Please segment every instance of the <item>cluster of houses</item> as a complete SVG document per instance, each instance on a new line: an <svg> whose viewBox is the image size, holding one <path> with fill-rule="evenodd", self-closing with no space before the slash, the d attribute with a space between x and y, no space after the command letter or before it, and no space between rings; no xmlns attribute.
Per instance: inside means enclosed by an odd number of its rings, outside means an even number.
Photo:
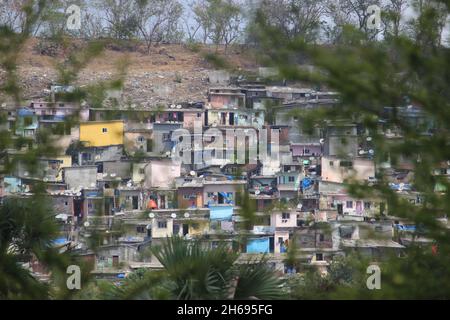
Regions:
<svg viewBox="0 0 450 320"><path fill-rule="evenodd" d="M56 94L49 99L36 99L21 108L2 106L0 128L28 141L38 141L40 132L48 132L58 153L54 156L40 158L33 170L19 160L11 173L0 176L0 198L31 196L36 182L44 182L53 205L55 217L61 226L61 236L54 244L77 252L93 264L94 272L116 275L138 268L161 268L150 249L167 237L177 236L203 241L206 246L213 247L222 243L241 253L242 260L254 254L267 254L268 260L280 273L293 272L283 264L286 254L294 242L301 264L315 266L324 272L332 259L355 250L376 261L390 254L401 255L415 231L415 226L396 217L383 200L375 197L355 198L348 193L347 182L352 180L376 184L380 169L374 162L375 153L370 132L360 124L347 119L329 121L310 132L306 132L303 119L293 111L335 107L340 96L336 93L282 85L272 86L254 82L240 82L209 87L203 101L158 106L153 109L134 107L94 107L58 101ZM182 163L173 159L173 151L179 141L173 134L181 128L190 134L193 142L191 152L206 152L204 148L209 141L207 135L198 140L195 128L202 128L200 134L211 128L224 132L233 129L275 132L278 137L277 146L268 145L269 152L276 150L277 156L253 161L230 161ZM412 164L400 161L393 167L387 159L382 171L389 176L391 188L414 203L420 203L421 197L412 186ZM432 126L417 106L404 107L402 115L411 121L427 125L431 133ZM256 211L250 230L241 212L243 201L250 202ZM387 140L401 139L401 132L385 129L381 120L379 128ZM2 150L2 161L19 157L23 150ZM437 169L436 174L448 176L450 172L448 163ZM244 137L244 146L251 148L255 144ZM99 242L94 251L89 244L92 238ZM423 245L433 245L426 238Z"/></svg>

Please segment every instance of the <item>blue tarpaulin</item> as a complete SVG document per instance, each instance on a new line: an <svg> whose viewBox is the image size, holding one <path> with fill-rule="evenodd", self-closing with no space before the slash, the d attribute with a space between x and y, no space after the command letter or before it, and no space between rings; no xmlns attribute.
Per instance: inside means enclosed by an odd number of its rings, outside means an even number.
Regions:
<svg viewBox="0 0 450 320"><path fill-rule="evenodd" d="M306 178L302 180L302 188L305 189L313 185L313 181L311 179L307 178Z"/></svg>
<svg viewBox="0 0 450 320"><path fill-rule="evenodd" d="M231 221L232 219L233 211L233 207L231 206L210 206L210 219L213 220L223 220Z"/></svg>
<svg viewBox="0 0 450 320"><path fill-rule="evenodd" d="M269 240L268 236L263 238L251 239L250 238L247 244L247 253L268 253L269 251Z"/></svg>
<svg viewBox="0 0 450 320"><path fill-rule="evenodd" d="M52 242L52 244L56 246L60 246L65 244L69 241L64 237L59 237L61 238L54 239Z"/></svg>

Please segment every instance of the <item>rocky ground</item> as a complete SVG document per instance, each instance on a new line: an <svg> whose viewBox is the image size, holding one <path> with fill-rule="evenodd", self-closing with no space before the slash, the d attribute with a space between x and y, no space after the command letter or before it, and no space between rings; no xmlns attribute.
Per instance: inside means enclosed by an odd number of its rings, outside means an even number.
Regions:
<svg viewBox="0 0 450 320"><path fill-rule="evenodd" d="M201 53L195 52L182 45L161 45L152 49L150 54L139 52L122 52L108 49L103 52L101 56L93 60L83 69L79 73L75 85L87 85L114 78L117 71L117 63L125 58L129 62L123 94L123 100L149 107L162 103L186 102L204 100L208 86L208 73L212 68ZM55 66L64 60L68 53L64 52L54 56L43 55L35 51L37 39L30 39L25 48L20 54L19 59L18 73L23 99L28 100L45 96L51 84L57 84L58 78ZM248 68L255 67L242 54L230 51L226 57L239 67ZM4 82L5 76L4 71L0 69L0 82ZM0 96L4 102L7 97ZM213 50L207 48L203 50Z"/></svg>

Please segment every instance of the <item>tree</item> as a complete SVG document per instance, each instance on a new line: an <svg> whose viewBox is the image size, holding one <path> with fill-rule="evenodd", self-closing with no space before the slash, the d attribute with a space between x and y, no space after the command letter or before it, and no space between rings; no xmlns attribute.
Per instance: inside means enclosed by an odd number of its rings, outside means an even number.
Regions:
<svg viewBox="0 0 450 320"><path fill-rule="evenodd" d="M152 252L163 266L163 271L138 271L125 280L123 285L109 287L103 294L103 298L120 299L134 299L138 298L151 299L158 298L181 299L247 299L251 298L266 299L273 299L280 298L284 295L280 288L281 281L268 266L265 260L252 260L239 264L237 261L238 255L232 252L223 244L213 249L205 247L200 241L187 241L177 237L172 237L164 240L160 247L152 248Z"/></svg>
<svg viewBox="0 0 450 320"><path fill-rule="evenodd" d="M203 39L205 43L208 38L217 47L221 44L225 44L225 50L238 39L242 32L242 23L243 15L240 5L234 0L202 0L195 3L193 11L196 17L196 20L202 27L204 35Z"/></svg>
<svg viewBox="0 0 450 320"><path fill-rule="evenodd" d="M441 14L447 15L450 9L447 1L432 1L433 6L439 6L444 12L438 12L433 7L417 13L417 38L398 36L386 41L368 41L364 30L350 30L343 34L343 44L339 43L332 48L310 45L299 39L291 40L280 36L279 30L271 27L261 17L259 25L265 35L263 43L264 61L270 66L276 66L287 80L305 82L340 92L340 99L334 108L317 109L312 112L294 111L292 115L302 117L309 129L324 119L345 119L357 122L370 132L375 152L374 160L377 165L380 178L375 186L364 182L348 181L348 189L351 195L359 198L371 196L382 198L391 214L408 220L420 227L425 237L436 242L437 250L416 243L405 249L405 258L392 257L381 265L383 276L382 289L370 291L363 287L354 288L351 298L409 298L448 299L450 295L450 273L447 266L450 262L450 230L440 221L449 211L450 185L448 179L432 173L450 158L449 140L450 100L448 91L449 49L439 45L436 22ZM415 191L421 195L422 201L415 205L389 187L383 165L388 154L391 166L396 168L400 158L413 166L414 179L412 185ZM423 122L412 124L403 113L413 105L423 113ZM299 54L305 55L317 69L308 72L292 63ZM383 132L388 128L401 131L402 139L391 142ZM436 192L437 183L440 187L441 192Z"/></svg>
<svg viewBox="0 0 450 320"><path fill-rule="evenodd" d="M37 185L35 196L24 199L7 199L0 208L0 299L48 299L55 288L37 280L25 266L33 257L55 274L59 272L65 272L65 267L69 264L68 256L60 254L52 244L58 235L58 229L49 203L39 189Z"/></svg>
<svg viewBox="0 0 450 320"><path fill-rule="evenodd" d="M366 39L370 40L374 40L381 30L377 29L371 29L368 23L368 20L372 13L368 11L369 6L377 5L381 9L381 0L336 0L338 1L328 0L326 4L326 12L329 22L324 23L324 29L327 42L336 43L342 40L346 29L351 26L362 32Z"/></svg>
<svg viewBox="0 0 450 320"><path fill-rule="evenodd" d="M402 21L403 16L405 11L408 7L408 0L389 0L385 7L385 11L382 17L383 22L384 26L384 37L387 38L391 36L396 37L400 36L404 32L405 27Z"/></svg>
<svg viewBox="0 0 450 320"><path fill-rule="evenodd" d="M283 0L279 1L273 0L263 0L259 8L266 17L268 24L279 29L289 38L294 38L298 36L302 37L308 42L315 42L318 38L324 11L324 1L302 0Z"/></svg>
<svg viewBox="0 0 450 320"><path fill-rule="evenodd" d="M139 7L136 1L118 0L100 0L97 4L98 9L102 10L106 23L106 27L111 37L118 40L130 40L135 39L139 31Z"/></svg>
<svg viewBox="0 0 450 320"><path fill-rule="evenodd" d="M137 1L138 19L137 27L146 45L147 53L150 53L151 44L163 42L178 41L180 38L180 30L177 26L183 11L182 5L178 1L168 0L152 0L150 1Z"/></svg>

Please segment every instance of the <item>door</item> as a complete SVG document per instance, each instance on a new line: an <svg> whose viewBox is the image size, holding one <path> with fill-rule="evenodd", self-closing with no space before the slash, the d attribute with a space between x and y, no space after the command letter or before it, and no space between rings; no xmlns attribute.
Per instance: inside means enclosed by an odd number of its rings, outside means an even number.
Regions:
<svg viewBox="0 0 450 320"><path fill-rule="evenodd" d="M341 204L337 204L337 208L338 214L343 214L343 205Z"/></svg>
<svg viewBox="0 0 450 320"><path fill-rule="evenodd" d="M183 224L183 236L184 236L189 233L189 225L187 224Z"/></svg>
<svg viewBox="0 0 450 320"><path fill-rule="evenodd" d="M359 214L361 214L362 210L362 205L361 201L356 201L356 212Z"/></svg>
<svg viewBox="0 0 450 320"><path fill-rule="evenodd" d="M234 113L232 112L230 113L229 114L229 125L234 125Z"/></svg>
<svg viewBox="0 0 450 320"><path fill-rule="evenodd" d="M132 208L135 210L139 209L138 208L138 196L132 196Z"/></svg>
<svg viewBox="0 0 450 320"><path fill-rule="evenodd" d="M119 265L119 256L117 255L113 255L112 259L112 263L113 267L118 267Z"/></svg>

